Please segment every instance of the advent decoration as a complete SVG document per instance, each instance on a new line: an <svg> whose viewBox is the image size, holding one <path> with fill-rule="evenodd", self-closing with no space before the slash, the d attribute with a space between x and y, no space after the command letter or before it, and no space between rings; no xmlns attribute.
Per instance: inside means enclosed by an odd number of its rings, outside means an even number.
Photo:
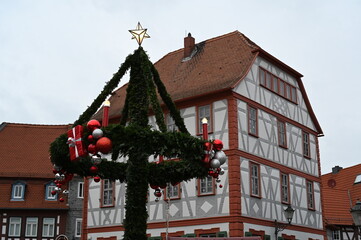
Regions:
<svg viewBox="0 0 361 240"><path fill-rule="evenodd" d="M178 110L166 90L156 69L143 49L140 45L143 39L149 36L138 22L137 30L130 30L139 44L139 48L129 55L98 96L73 125L78 131L70 137L66 134L59 136L50 146L51 159L55 167L56 180L60 184L55 191L60 194L62 186L66 184L66 178L75 174L94 177L94 181L98 182L102 179L117 180L127 183L126 198L126 214L124 222L124 240L147 240L146 234L148 214L146 208L148 186L155 190L154 194L158 199L162 194L161 188L165 188L169 184L175 184L195 178L205 178L208 174L217 179L225 172L220 166L225 162L227 158L222 150L223 145L220 140L208 141L208 132L204 131L203 139L191 136L187 130ZM123 76L130 69L130 78L127 88L127 94L121 114L120 123L107 126L108 119L103 118L103 127L98 120L89 120L97 112L101 105L117 86ZM164 120L162 109L158 100L156 90L168 109L178 128L179 132L168 132ZM152 129L148 124L148 118L149 106L153 111L160 131ZM151 155L178 159L178 161L170 161L151 162L147 161ZM73 147L82 144L83 149L73 156ZM127 162L118 162L119 156L127 156ZM107 153L111 154L111 161L103 157ZM108 108L103 110L108 113Z"/></svg>

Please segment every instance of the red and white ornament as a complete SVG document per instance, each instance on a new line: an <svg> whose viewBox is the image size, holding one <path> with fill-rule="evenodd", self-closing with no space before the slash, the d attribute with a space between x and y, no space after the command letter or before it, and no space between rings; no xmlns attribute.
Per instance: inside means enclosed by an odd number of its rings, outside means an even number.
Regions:
<svg viewBox="0 0 361 240"><path fill-rule="evenodd" d="M94 120L90 120L87 124L87 127L90 132L91 130L91 132L98 128L102 127L101 126L100 122L98 120L92 119Z"/></svg>

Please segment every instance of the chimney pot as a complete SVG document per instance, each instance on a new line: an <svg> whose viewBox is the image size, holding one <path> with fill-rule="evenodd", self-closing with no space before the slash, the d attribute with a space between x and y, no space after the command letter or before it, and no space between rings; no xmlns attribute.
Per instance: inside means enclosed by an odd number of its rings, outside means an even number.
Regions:
<svg viewBox="0 0 361 240"><path fill-rule="evenodd" d="M336 166L332 168L332 172L333 174L337 174L339 172L341 172L339 171L343 169L343 168L339 166Z"/></svg>
<svg viewBox="0 0 361 240"><path fill-rule="evenodd" d="M189 57L191 54L195 46L195 40L191 35L191 33L188 33L188 36L184 38L184 58Z"/></svg>

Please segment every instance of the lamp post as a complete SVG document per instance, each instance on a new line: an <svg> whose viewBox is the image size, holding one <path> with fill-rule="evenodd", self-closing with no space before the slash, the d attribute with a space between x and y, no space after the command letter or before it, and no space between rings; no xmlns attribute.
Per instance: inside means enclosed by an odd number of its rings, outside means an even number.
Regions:
<svg viewBox="0 0 361 240"><path fill-rule="evenodd" d="M361 203L359 200L355 203L357 204L350 209L350 212L352 216L355 227L355 234L360 235L361 219Z"/></svg>
<svg viewBox="0 0 361 240"><path fill-rule="evenodd" d="M292 221L295 209L293 209L291 205L288 205L288 206L284 211L285 218L287 219L288 223L285 223L287 224L277 222L277 220L275 220L275 236L276 240L277 240L278 234L279 232L283 231L286 227L290 225Z"/></svg>

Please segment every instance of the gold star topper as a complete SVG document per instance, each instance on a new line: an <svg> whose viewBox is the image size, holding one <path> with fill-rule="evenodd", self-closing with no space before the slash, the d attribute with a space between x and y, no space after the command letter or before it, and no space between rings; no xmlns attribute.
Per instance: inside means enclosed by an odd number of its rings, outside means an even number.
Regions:
<svg viewBox="0 0 361 240"><path fill-rule="evenodd" d="M136 39L137 43L138 41L139 46L141 45L144 38L150 38L150 36L146 33L147 29L143 29L140 23L138 22L136 29L132 30L129 30L129 32L133 35L132 38L132 39Z"/></svg>

